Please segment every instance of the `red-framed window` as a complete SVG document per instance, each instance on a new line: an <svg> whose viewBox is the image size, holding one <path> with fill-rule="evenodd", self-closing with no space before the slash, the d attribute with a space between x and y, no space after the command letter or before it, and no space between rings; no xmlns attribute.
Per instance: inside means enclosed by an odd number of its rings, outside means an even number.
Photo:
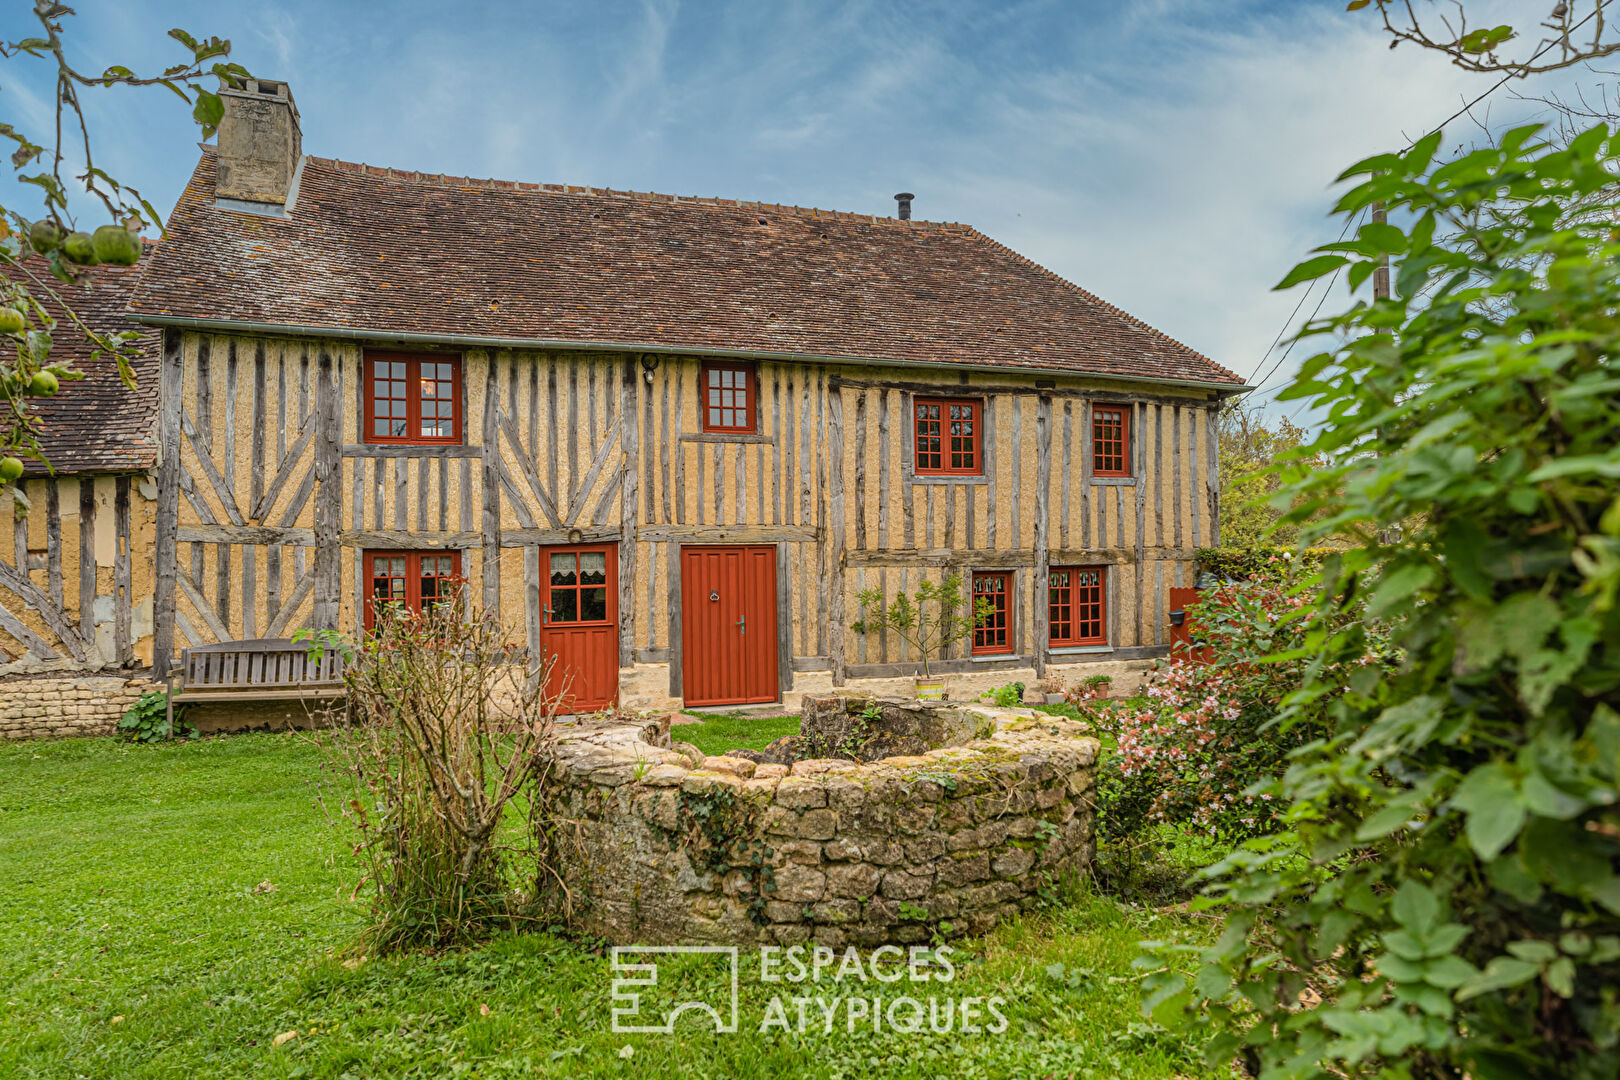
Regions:
<svg viewBox="0 0 1620 1080"><path fill-rule="evenodd" d="M615 587L616 568L612 546L547 551L549 580L547 597L542 612L545 625L605 623L609 616L609 590Z"/></svg>
<svg viewBox="0 0 1620 1080"><path fill-rule="evenodd" d="M914 401L914 472L919 475L980 475L982 471L980 448L981 442L981 401L970 399L939 399L919 398Z"/></svg>
<svg viewBox="0 0 1620 1080"><path fill-rule="evenodd" d="M1094 452L1093 475L1105 477L1127 477L1131 475L1130 447L1130 419L1131 411L1128 407L1110 406L1094 406L1092 419Z"/></svg>
<svg viewBox="0 0 1620 1080"><path fill-rule="evenodd" d="M1013 652L1010 621L1011 573L974 573L973 578L973 600L975 613L979 609L981 600L989 604L989 608L984 618L975 623L972 652L976 655L1007 653Z"/></svg>
<svg viewBox="0 0 1620 1080"><path fill-rule="evenodd" d="M369 630L373 626L379 606L397 604L417 613L450 598L461 577L461 552L365 551L362 569L368 584L364 622Z"/></svg>
<svg viewBox="0 0 1620 1080"><path fill-rule="evenodd" d="M710 360L702 363L700 375L703 389L702 431L723 434L754 433L757 429L757 377L753 363Z"/></svg>
<svg viewBox="0 0 1620 1080"><path fill-rule="evenodd" d="M364 403L364 441L371 443L415 444L458 444L462 442L463 399L460 358L449 356L366 351L365 358Z"/></svg>
<svg viewBox="0 0 1620 1080"><path fill-rule="evenodd" d="M1050 644L1054 647L1068 647L1106 644L1106 570L1101 567L1065 567L1050 569L1049 574L1049 612Z"/></svg>

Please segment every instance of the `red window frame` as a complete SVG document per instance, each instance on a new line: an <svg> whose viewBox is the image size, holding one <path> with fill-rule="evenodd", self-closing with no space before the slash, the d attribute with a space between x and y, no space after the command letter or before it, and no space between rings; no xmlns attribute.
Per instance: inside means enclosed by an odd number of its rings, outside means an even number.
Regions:
<svg viewBox="0 0 1620 1080"><path fill-rule="evenodd" d="M973 574L972 591L973 610L977 612L980 598L988 600L994 608L984 625L974 625L972 653L976 655L1009 654L1013 652L1013 637L1010 616L1013 585L1011 574L1003 571Z"/></svg>
<svg viewBox="0 0 1620 1080"><path fill-rule="evenodd" d="M1107 644L1107 569L1099 566L1082 567L1053 567L1048 575L1049 609L1049 642L1052 647L1071 647Z"/></svg>
<svg viewBox="0 0 1620 1080"><path fill-rule="evenodd" d="M464 397L461 358L453 355L392 352L369 350L364 353L362 437L364 442L372 444L457 445L463 442ZM422 435L424 401L443 402L443 396L422 394L424 381L432 381L436 388L450 385L451 435ZM389 407L394 402L403 402L406 434L376 434L376 421L399 419ZM376 364L403 365L403 373L390 372L379 378ZM432 380L424 380L423 364L435 365ZM448 378L436 366L446 364L450 367ZM441 415L430 418L441 421Z"/></svg>
<svg viewBox="0 0 1620 1080"><path fill-rule="evenodd" d="M982 401L978 399L918 397L913 401L913 466L915 474L921 476L982 476Z"/></svg>
<svg viewBox="0 0 1620 1080"><path fill-rule="evenodd" d="M1093 449L1093 475L1101 477L1131 477L1131 409L1127 406L1099 406L1093 406L1092 425Z"/></svg>
<svg viewBox="0 0 1620 1080"><path fill-rule="evenodd" d="M424 599L423 581L430 579L435 582L434 594L426 597L429 603L449 596L456 584L462 581L460 551L366 550L364 554L362 569L367 588L363 597L365 624L368 631L374 627L378 596L375 585L378 580L399 580L399 589L390 591L391 598L397 599L413 612L421 612ZM423 560L434 560L429 573L424 574ZM379 568L379 560L385 564ZM396 561L404 565L395 566Z"/></svg>
<svg viewBox="0 0 1620 1080"><path fill-rule="evenodd" d="M704 360L700 367L700 391L699 404L703 432L723 434L754 434L758 425L758 391L756 365L745 361ZM724 373L743 376L741 385L736 385L736 379L727 380ZM744 419L739 423L736 416L724 417L723 412L744 413ZM718 384L731 381L729 386Z"/></svg>
<svg viewBox="0 0 1620 1080"><path fill-rule="evenodd" d="M544 594L541 616L543 628L569 628L612 625L617 583L616 545L600 545L541 548L541 556L545 560L542 570L545 580L542 587ZM602 581L584 582L583 556L598 555L603 559ZM601 592L602 614L599 618L585 618L584 613L587 598L585 594ZM558 581L558 571L564 569L558 559L573 559L572 567L573 581ZM565 596L572 603L571 609L563 603Z"/></svg>

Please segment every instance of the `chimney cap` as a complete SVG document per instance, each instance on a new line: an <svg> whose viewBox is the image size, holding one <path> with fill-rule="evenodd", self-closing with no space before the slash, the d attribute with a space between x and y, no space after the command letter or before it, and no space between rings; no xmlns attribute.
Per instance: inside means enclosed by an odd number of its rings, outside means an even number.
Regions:
<svg viewBox="0 0 1620 1080"><path fill-rule="evenodd" d="M893 198L898 202L898 218L901 220L909 220L911 216L911 203L915 196L912 192L902 192L894 195Z"/></svg>

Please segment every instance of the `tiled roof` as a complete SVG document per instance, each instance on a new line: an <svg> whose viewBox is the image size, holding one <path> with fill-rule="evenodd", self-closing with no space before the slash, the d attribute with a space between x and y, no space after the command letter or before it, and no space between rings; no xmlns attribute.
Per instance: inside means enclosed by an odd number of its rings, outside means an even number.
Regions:
<svg viewBox="0 0 1620 1080"><path fill-rule="evenodd" d="M1239 376L967 226L733 201L423 175L311 157L304 161L294 208L286 217L269 217L215 206L213 152L206 148L131 308L135 318L205 320L358 334L593 344L621 347L1051 370L1241 386Z"/></svg>
<svg viewBox="0 0 1620 1080"><path fill-rule="evenodd" d="M98 333L136 330L143 333L135 366L138 388L131 392L120 379L114 360L90 360L91 346L44 289L12 265L0 263L0 274L25 283L58 320L54 331L52 358L71 362L87 376L83 380L64 381L55 397L37 400L43 427L40 442L51 467L32 460L24 461L29 474L139 471L154 467L157 455L156 427L159 371L157 334L149 328L132 323L124 314L136 281L152 258L153 248L148 246L145 258L135 267L98 266L84 272L79 282L66 285L50 277L42 259L32 258L25 265Z"/></svg>

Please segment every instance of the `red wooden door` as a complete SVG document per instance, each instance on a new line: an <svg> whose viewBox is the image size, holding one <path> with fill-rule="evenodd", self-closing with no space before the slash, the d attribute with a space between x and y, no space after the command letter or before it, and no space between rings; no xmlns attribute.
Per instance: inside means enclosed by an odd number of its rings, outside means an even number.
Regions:
<svg viewBox="0 0 1620 1080"><path fill-rule="evenodd" d="M773 545L753 546L691 546L681 548L681 567L683 696L688 705L719 705L777 701L779 696L776 549Z"/></svg>
<svg viewBox="0 0 1620 1080"><path fill-rule="evenodd" d="M1169 591L1170 610L1183 612L1181 624L1172 623L1170 629L1171 655L1173 659L1190 659L1207 663L1213 659L1212 650L1205 646L1194 648L1190 631L1193 609L1199 601L1199 590L1195 588L1172 587Z"/></svg>
<svg viewBox="0 0 1620 1080"><path fill-rule="evenodd" d="M585 712L605 708L617 700L618 634L616 567L616 544L541 548L541 654L552 661L546 692L563 697L563 712Z"/></svg>

